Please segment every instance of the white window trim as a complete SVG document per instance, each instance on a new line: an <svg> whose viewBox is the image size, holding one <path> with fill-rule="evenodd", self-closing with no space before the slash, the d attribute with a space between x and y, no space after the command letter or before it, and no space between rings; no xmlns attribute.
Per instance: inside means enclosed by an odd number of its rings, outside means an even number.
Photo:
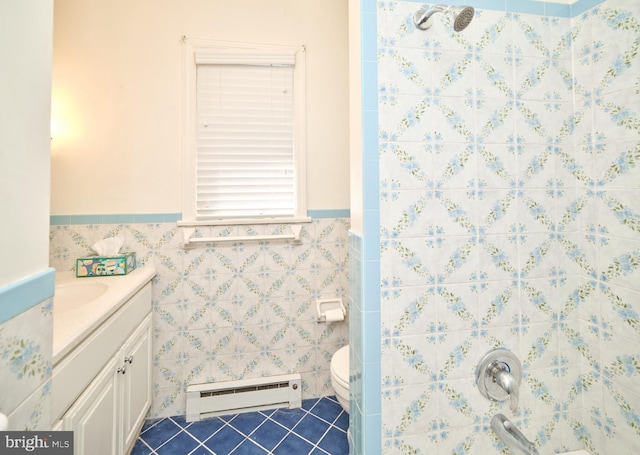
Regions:
<svg viewBox="0 0 640 455"><path fill-rule="evenodd" d="M182 220L177 222L178 226L201 226L259 224L286 224L312 221L307 215L306 140L306 83L305 78L306 70L305 47L206 40L182 36L183 45L182 120ZM295 100L295 116L294 157L296 164L296 213L291 217L270 217L210 219L199 219L196 215L195 195L196 179L196 137L195 133L197 116L196 107L196 68L195 57L197 52L200 56L209 52L214 55L219 51L226 52L235 51L247 55L254 51L257 58L260 54L273 53L285 54L295 58L294 82Z"/></svg>

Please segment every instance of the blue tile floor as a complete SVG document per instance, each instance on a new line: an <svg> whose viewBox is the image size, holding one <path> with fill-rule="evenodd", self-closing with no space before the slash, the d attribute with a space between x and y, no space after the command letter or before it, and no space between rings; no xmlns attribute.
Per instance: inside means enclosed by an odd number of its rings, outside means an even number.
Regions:
<svg viewBox="0 0 640 455"><path fill-rule="evenodd" d="M268 454L281 455L344 455L348 454L347 430L349 418L334 397L325 397L320 399L303 400L302 408L272 410L209 418L196 422L186 422L184 416L172 417L146 421L130 455L264 455Z"/></svg>

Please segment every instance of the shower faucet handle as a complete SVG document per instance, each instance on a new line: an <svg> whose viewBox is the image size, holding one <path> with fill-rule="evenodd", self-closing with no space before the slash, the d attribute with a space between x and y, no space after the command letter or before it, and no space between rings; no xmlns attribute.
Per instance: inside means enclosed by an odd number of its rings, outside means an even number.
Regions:
<svg viewBox="0 0 640 455"><path fill-rule="evenodd" d="M489 365L489 375L493 378L493 382L497 384L508 394L510 401L510 410L515 414L517 410L519 395L519 382L510 372L509 367L510 366L502 362L496 361Z"/></svg>
<svg viewBox="0 0 640 455"><path fill-rule="evenodd" d="M476 380L478 388L483 396L493 401L501 401L510 400L510 410L515 414L517 410L519 395L519 389L522 373L522 368L520 363L516 356L511 352L505 349L494 349L486 354L479 364L476 373Z"/></svg>

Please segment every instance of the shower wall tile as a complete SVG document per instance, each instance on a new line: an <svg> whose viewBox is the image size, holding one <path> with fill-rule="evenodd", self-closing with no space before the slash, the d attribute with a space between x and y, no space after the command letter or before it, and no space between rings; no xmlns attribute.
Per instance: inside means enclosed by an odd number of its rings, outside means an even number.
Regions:
<svg viewBox="0 0 640 455"><path fill-rule="evenodd" d="M469 29L453 34L449 15L440 15L428 31L418 31L412 23L416 2L381 2L378 9L378 33L380 136L382 395L383 453L485 454L502 452L505 446L488 427L492 415L502 411L543 451L551 453L586 448L594 454L623 453L640 445L636 391L640 370L637 275L639 267L637 148L640 137L640 104L637 48L640 42L640 8L622 0L609 0L574 18L544 16L541 2L533 14L479 9ZM475 385L475 368L483 353L498 346L511 349L522 359L524 375L518 412L511 414L507 403L493 403L481 396Z"/></svg>
<svg viewBox="0 0 640 455"><path fill-rule="evenodd" d="M122 236L125 242L123 250L137 252L138 266L153 264L158 271L153 288L153 398L151 418L185 414L185 392L188 384L265 376L295 372L302 373L304 397L317 397L331 394L329 368L331 354L348 342L348 321L331 324L317 324L315 317L315 299L337 297L348 299L348 219L315 219L304 226L302 245L271 242L250 242L213 246L209 244L189 250L181 249L179 228L173 223L106 225L52 225L50 236L50 265L59 270L73 270L76 257L87 255L95 242L105 237ZM281 226L199 227L197 237L272 234L281 232Z"/></svg>

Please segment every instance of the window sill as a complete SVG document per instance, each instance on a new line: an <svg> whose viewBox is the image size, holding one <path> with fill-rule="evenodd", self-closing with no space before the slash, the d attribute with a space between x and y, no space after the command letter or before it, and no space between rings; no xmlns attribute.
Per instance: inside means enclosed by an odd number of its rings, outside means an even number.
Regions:
<svg viewBox="0 0 640 455"><path fill-rule="evenodd" d="M285 241L297 244L302 243L302 224L288 224L290 233L280 233L268 235L258 235L228 236L208 237L194 236L196 233L197 226L180 226L182 233L181 244L184 249L200 244L234 243L272 241Z"/></svg>
<svg viewBox="0 0 640 455"><path fill-rule="evenodd" d="M293 218L260 218L238 219L225 219L203 220L181 220L177 221L177 226L180 227L216 226L251 225L278 224L287 224L310 223L312 219L309 217L297 217Z"/></svg>

